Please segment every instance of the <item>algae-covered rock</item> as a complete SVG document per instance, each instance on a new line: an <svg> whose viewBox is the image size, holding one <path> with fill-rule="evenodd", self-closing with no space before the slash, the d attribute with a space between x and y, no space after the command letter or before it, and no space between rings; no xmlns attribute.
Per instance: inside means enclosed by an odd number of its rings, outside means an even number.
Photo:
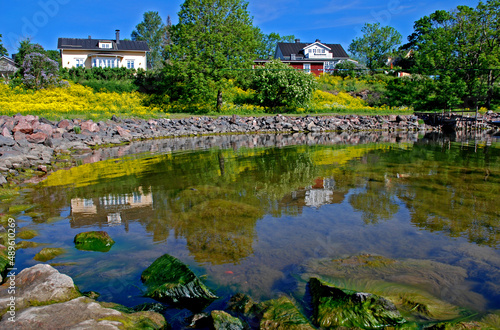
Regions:
<svg viewBox="0 0 500 330"><path fill-rule="evenodd" d="M85 232L77 234L74 239L75 247L80 250L106 252L110 250L112 246L115 242L106 232L102 231L92 231L88 232Z"/></svg>
<svg viewBox="0 0 500 330"><path fill-rule="evenodd" d="M302 314L289 298L285 297L280 298L275 300L271 300L263 303L266 307L259 325L261 329L276 329L305 330L314 329L307 318Z"/></svg>
<svg viewBox="0 0 500 330"><path fill-rule="evenodd" d="M400 325L406 322L392 303L384 298L368 293L364 293L340 289L330 285L323 281L316 278L310 278L309 283L312 297L314 313L314 320L317 326L324 328L349 327L357 327L365 329L369 329Z"/></svg>
<svg viewBox="0 0 500 330"><path fill-rule="evenodd" d="M241 314L246 315L251 312L255 304L251 297L245 294L241 293L237 293L230 298L227 309L232 312Z"/></svg>
<svg viewBox="0 0 500 330"><path fill-rule="evenodd" d="M2 245L0 245L0 284L4 282L7 272L8 268L13 266L13 260L9 259L8 252L8 248Z"/></svg>
<svg viewBox="0 0 500 330"><path fill-rule="evenodd" d="M67 251L63 248L43 248L42 250L35 255L33 259L37 261L44 262L53 259L58 256L65 253Z"/></svg>
<svg viewBox="0 0 500 330"><path fill-rule="evenodd" d="M147 288L146 296L160 301L194 310L204 307L217 298L186 265L174 257L166 254L155 260L142 274L141 279Z"/></svg>
<svg viewBox="0 0 500 330"><path fill-rule="evenodd" d="M211 317L213 322L212 328L216 330L240 330L245 329L243 322L239 319L230 315L226 312L217 310L211 311Z"/></svg>
<svg viewBox="0 0 500 330"><path fill-rule="evenodd" d="M111 308L107 308L87 297L80 297L69 301L45 306L31 307L16 312L15 319L16 323L8 320L9 314L4 315L0 323L0 328L11 329L59 329L63 328L82 329L164 329L167 325L164 318L161 314L150 312L140 312L129 314L121 312Z"/></svg>
<svg viewBox="0 0 500 330"><path fill-rule="evenodd" d="M15 244L16 250L20 249L35 248L43 244L44 243L40 243L31 241L20 241Z"/></svg>
<svg viewBox="0 0 500 330"><path fill-rule="evenodd" d="M36 230L28 229L24 229L26 230L21 230L21 231L17 233L16 238L23 239L31 239L37 236L38 236L38 232Z"/></svg>

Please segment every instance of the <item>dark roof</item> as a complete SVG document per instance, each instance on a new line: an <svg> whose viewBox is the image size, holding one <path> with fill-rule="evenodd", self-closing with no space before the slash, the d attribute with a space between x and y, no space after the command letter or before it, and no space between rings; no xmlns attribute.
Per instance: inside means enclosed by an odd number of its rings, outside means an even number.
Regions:
<svg viewBox="0 0 500 330"><path fill-rule="evenodd" d="M117 44L115 39L95 39L63 38L58 38L58 49L83 49L88 50L111 51L150 51L146 41L140 41L120 40ZM112 48L108 49L99 48L99 42L112 42Z"/></svg>
<svg viewBox="0 0 500 330"><path fill-rule="evenodd" d="M290 57L291 54L300 55L305 55L301 51L307 46L314 43L278 43L277 47L280 49L284 57ZM348 58L349 56L340 44L332 44L320 43L330 48L334 58Z"/></svg>

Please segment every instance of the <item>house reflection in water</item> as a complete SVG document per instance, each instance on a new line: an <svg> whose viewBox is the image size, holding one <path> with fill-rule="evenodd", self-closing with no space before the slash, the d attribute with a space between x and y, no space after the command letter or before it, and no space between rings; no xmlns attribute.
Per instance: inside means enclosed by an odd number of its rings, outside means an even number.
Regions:
<svg viewBox="0 0 500 330"><path fill-rule="evenodd" d="M124 225L126 230L128 230L128 222L140 219L153 214L153 198L151 192L144 193L141 186L138 190L129 194L111 194L104 196L88 199L75 198L71 200L71 212L72 218L70 222L72 228L88 226L109 226Z"/></svg>

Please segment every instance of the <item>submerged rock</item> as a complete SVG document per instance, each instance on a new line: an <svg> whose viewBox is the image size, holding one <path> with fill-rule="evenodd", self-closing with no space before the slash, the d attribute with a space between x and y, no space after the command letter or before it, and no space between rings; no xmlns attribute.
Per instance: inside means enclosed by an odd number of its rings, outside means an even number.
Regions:
<svg viewBox="0 0 500 330"><path fill-rule="evenodd" d="M312 297L314 313L314 320L317 326L324 328L351 327L358 327L364 329L370 329L391 326L397 326L406 322L394 305L389 301L379 296L372 294L340 289L330 285L316 278L310 278L309 283Z"/></svg>
<svg viewBox="0 0 500 330"><path fill-rule="evenodd" d="M53 259L59 255L63 254L67 251L63 248L43 248L42 250L35 255L33 259L37 261L45 262L50 260Z"/></svg>
<svg viewBox="0 0 500 330"><path fill-rule="evenodd" d="M176 258L166 254L155 260L142 274L141 279L147 287L145 296L177 306L187 308L192 310L201 309L217 298L186 265Z"/></svg>
<svg viewBox="0 0 500 330"><path fill-rule="evenodd" d="M286 297L281 297L281 298L264 302L261 307L265 307L260 324L260 329L278 329L303 330L314 329L307 318L303 315L290 299Z"/></svg>
<svg viewBox="0 0 500 330"><path fill-rule="evenodd" d="M77 234L74 239L75 247L80 250L106 252L110 250L112 246L115 242L106 232L102 231L92 231L88 232L85 232Z"/></svg>
<svg viewBox="0 0 500 330"><path fill-rule="evenodd" d="M212 328L216 330L241 330L245 329L243 322L238 318L232 316L226 312L218 310L211 311L211 317L213 321Z"/></svg>

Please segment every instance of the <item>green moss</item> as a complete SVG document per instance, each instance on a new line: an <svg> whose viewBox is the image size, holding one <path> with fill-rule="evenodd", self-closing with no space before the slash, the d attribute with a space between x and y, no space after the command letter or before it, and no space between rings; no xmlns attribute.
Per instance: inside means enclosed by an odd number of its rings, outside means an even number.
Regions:
<svg viewBox="0 0 500 330"><path fill-rule="evenodd" d="M30 209L34 207L34 205L12 205L14 206L10 206L8 210L8 213L13 214L17 214Z"/></svg>
<svg viewBox="0 0 500 330"><path fill-rule="evenodd" d="M76 235L74 239L75 247L80 250L106 252L110 250L112 246L115 242L106 232L102 231L92 231L88 232L84 232Z"/></svg>
<svg viewBox="0 0 500 330"><path fill-rule="evenodd" d="M34 260L40 261L41 262L45 262L54 258L66 252L67 251L63 248L44 248L34 256Z"/></svg>
<svg viewBox="0 0 500 330"><path fill-rule="evenodd" d="M0 200L10 199L14 197L19 195L19 193L17 189L11 188L4 188L0 187Z"/></svg>
<svg viewBox="0 0 500 330"><path fill-rule="evenodd" d="M325 329L340 327L357 327L365 329L379 328L390 326L397 326L406 322L392 303L385 299L375 295L340 289L330 285L316 278L311 278L309 282L313 301L314 314L314 318L316 325Z"/></svg>
<svg viewBox="0 0 500 330"><path fill-rule="evenodd" d="M174 305L179 305L191 309L198 309L203 307L217 298L186 265L170 255L166 254L156 260L142 273L141 278L147 288L146 296L160 301L164 301Z"/></svg>
<svg viewBox="0 0 500 330"><path fill-rule="evenodd" d="M19 232L18 232L16 237L22 239L31 239L37 236L38 236L38 232L35 230L29 229L25 229L27 230L22 230Z"/></svg>
<svg viewBox="0 0 500 330"><path fill-rule="evenodd" d="M244 329L244 325L242 321L236 317L232 316L226 312L217 310L211 312L211 317L213 321L213 328L216 330L224 330L229 329L233 330Z"/></svg>
<svg viewBox="0 0 500 330"><path fill-rule="evenodd" d="M307 318L302 314L289 298L285 297L282 297L276 300L272 300L264 303L266 307L260 322L260 329L288 329L292 330L301 329L314 329Z"/></svg>
<svg viewBox="0 0 500 330"><path fill-rule="evenodd" d="M20 241L16 243L16 250L18 249L35 248L41 245L43 243L39 243L30 241Z"/></svg>

